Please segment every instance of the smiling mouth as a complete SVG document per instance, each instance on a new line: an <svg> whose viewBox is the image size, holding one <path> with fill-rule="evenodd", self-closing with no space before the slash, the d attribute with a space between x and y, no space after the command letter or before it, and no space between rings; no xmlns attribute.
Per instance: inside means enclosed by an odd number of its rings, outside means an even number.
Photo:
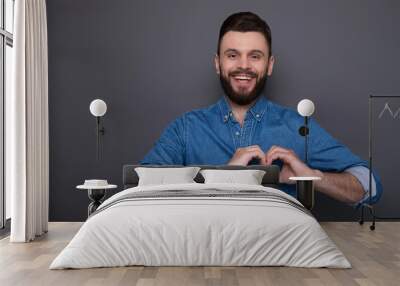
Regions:
<svg viewBox="0 0 400 286"><path fill-rule="evenodd" d="M232 76L234 79L240 82L248 82L254 78L255 77L248 75L244 74L240 74L238 75Z"/></svg>

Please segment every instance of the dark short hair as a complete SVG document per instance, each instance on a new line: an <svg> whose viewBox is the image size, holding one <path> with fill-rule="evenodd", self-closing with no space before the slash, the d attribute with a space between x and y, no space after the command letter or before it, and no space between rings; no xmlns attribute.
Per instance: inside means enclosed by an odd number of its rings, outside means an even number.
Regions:
<svg viewBox="0 0 400 286"><path fill-rule="evenodd" d="M239 12L233 14L226 18L222 25L220 29L217 51L217 54L219 54L220 48L220 44L223 37L226 33L230 31L247 32L259 32L264 35L265 39L266 39L269 50L269 56L271 56L272 50L272 46L271 31L269 25L262 19L257 15L251 12Z"/></svg>

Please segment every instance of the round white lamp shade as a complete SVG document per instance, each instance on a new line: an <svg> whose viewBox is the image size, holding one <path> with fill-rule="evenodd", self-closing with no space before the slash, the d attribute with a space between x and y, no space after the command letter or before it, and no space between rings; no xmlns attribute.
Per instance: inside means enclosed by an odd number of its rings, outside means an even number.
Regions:
<svg viewBox="0 0 400 286"><path fill-rule="evenodd" d="M305 117L306 116L311 116L314 112L315 108L314 104L311 100L307 99L302 99L298 104L297 109L299 114Z"/></svg>
<svg viewBox="0 0 400 286"><path fill-rule="evenodd" d="M103 100L99 99L96 99L92 101L90 105L90 111L93 116L99 117L103 116L106 112L107 110L107 106L105 102Z"/></svg>

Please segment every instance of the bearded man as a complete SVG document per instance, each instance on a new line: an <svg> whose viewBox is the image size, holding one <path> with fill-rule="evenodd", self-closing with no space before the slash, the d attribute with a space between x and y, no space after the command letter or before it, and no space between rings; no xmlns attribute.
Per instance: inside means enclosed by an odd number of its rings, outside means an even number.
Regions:
<svg viewBox="0 0 400 286"><path fill-rule="evenodd" d="M263 94L264 87L268 78L272 73L275 61L272 52L271 32L267 23L254 13L242 12L229 16L223 23L220 30L217 52L215 56L215 67L225 94L218 102L206 108L190 111L173 121L165 130L151 151L146 155L140 164L211 165L247 165L256 163L263 165L278 164L281 168L280 176L281 190L295 196L295 187L288 178L292 176L316 176L322 179L315 182L315 189L335 199L355 206L368 199L369 181L368 164L355 155L345 146L336 140L312 119L309 123L310 130L308 164L304 164L304 139L298 134L299 127L303 125L303 118L293 110L269 101ZM373 175L372 189L373 201L379 199L382 189L378 176Z"/></svg>

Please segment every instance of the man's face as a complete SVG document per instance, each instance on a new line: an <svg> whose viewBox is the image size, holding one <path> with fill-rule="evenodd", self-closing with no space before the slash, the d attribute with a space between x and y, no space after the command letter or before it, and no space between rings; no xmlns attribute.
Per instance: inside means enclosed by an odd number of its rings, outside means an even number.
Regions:
<svg viewBox="0 0 400 286"><path fill-rule="evenodd" d="M224 90L230 100L239 105L246 105L250 104L258 98L263 90L266 79L272 72L274 60L273 56L269 57L269 52L267 43L264 35L259 32L243 32L229 31L223 37L220 44L219 54L215 58L215 64L217 72L220 76L221 83Z"/></svg>

